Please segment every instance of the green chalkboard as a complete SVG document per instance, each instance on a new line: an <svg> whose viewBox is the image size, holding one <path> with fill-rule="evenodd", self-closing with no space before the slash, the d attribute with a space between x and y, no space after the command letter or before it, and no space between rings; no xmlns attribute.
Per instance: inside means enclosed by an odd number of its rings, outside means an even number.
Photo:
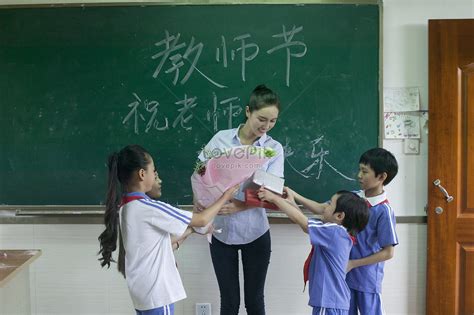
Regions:
<svg viewBox="0 0 474 315"><path fill-rule="evenodd" d="M0 11L0 204L65 205L104 204L107 154L127 144L137 143L146 147L153 155L163 181L163 199L174 204L191 204L190 176L199 150L217 130L235 127L244 120L244 108L251 90L258 84L265 83L280 95L282 103L281 117L271 135L283 144L286 154L285 171L286 183L307 196L325 201L335 190L357 188L355 177L361 152L378 144L379 130L379 7L375 5L250 5L130 6L38 8L7 8Z"/></svg>

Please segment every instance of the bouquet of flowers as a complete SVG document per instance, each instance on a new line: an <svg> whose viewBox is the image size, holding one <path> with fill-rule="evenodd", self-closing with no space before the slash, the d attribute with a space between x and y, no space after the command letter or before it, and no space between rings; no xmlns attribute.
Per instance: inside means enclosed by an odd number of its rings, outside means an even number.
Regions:
<svg viewBox="0 0 474 315"><path fill-rule="evenodd" d="M196 203L205 208L212 204L229 188L244 181L270 159L276 155L276 150L266 147L244 146L239 146L224 150L219 150L215 149L210 152L204 152L204 156L209 159L203 162L199 161L195 167L195 171L191 177L191 181L195 204ZM204 234L208 233L210 226L194 229L199 233Z"/></svg>

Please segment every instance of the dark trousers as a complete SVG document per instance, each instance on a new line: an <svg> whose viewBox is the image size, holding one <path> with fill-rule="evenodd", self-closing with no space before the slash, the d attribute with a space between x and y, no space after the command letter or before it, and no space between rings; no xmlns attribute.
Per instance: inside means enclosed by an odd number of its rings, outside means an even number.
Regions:
<svg viewBox="0 0 474 315"><path fill-rule="evenodd" d="M244 278L244 291L245 305L248 315L265 315L264 292L265 281L271 254L271 243L270 232L268 231L251 243L239 245L228 245L219 241L213 237L210 246L211 256L220 291L221 305L220 315L238 315L240 303L239 270L239 260L238 251L241 249Z"/></svg>

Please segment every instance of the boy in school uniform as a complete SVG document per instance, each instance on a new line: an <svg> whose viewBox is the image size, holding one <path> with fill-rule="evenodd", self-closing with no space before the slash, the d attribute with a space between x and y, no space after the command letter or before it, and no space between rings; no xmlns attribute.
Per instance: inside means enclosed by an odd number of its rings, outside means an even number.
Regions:
<svg viewBox="0 0 474 315"><path fill-rule="evenodd" d="M346 281L351 291L350 315L357 315L359 310L361 315L375 315L384 314L381 297L381 290L384 271L384 261L391 259L394 254L394 247L399 243L395 228L396 223L394 212L389 203L384 188L396 175L398 171L398 164L393 154L382 148L374 148L367 151L360 156L358 179L362 189L356 193L366 200L370 209L369 221L365 229L356 236L356 241L351 251Z"/></svg>
<svg viewBox="0 0 474 315"><path fill-rule="evenodd" d="M313 307L312 314L339 315L348 315L350 300L350 291L345 280L350 251L353 245L352 236L362 230L367 223L369 214L366 202L360 197L354 193L346 191L340 191L333 195L330 202L323 204L318 204L318 212L323 219L308 219L298 208L295 202L302 200L312 202L288 188L284 188L288 196L286 200L261 187L258 194L260 199L273 203L280 209L287 214L290 219L301 227L305 233L308 233L313 247L310 256L310 264L305 264L305 277L308 270L309 276L309 305ZM307 271L306 266L310 267Z"/></svg>

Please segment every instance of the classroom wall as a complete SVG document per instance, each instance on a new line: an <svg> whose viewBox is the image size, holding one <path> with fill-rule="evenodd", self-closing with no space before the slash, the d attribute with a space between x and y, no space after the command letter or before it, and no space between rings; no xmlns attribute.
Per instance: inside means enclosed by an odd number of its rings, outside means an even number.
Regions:
<svg viewBox="0 0 474 315"><path fill-rule="evenodd" d="M114 267L109 270L101 270L96 255L98 248L97 237L103 228L96 224L76 224L72 225L60 224L0 224L0 248L42 248L42 255L30 267L30 290L32 314L39 315L94 315L104 314L111 315L134 314L125 281ZM267 315L301 315L310 314L311 310L307 305L307 292L303 292L302 267L310 249L306 235L295 225L277 224L271 227L273 249L267 284L266 295ZM393 260L387 263L383 297L387 314L424 314L424 291L426 225L402 224L397 227L401 243ZM219 294L208 250L208 243L201 237L193 234L180 248L176 254L178 266L189 298L176 304L175 315L193 315L195 303L207 302L212 304L213 314L218 314ZM242 308L240 314L245 314Z"/></svg>
<svg viewBox="0 0 474 315"><path fill-rule="evenodd" d="M125 282L115 270L101 270L95 256L98 249L97 238L103 227L98 225L43 225L39 224L31 225L10 224L0 226L0 248L41 248L44 254L31 266L31 296L32 314L130 314L132 310ZM383 87L410 87L415 86L420 88L422 108L428 109L428 79L427 20L431 18L474 18L474 0L388 0L383 2ZM394 258L386 264L386 273L383 290L383 298L387 314L425 314L426 224L398 224L397 229L401 243L396 249ZM309 249L305 235L294 225L277 225L271 226L273 249L266 290L267 313L272 315L295 314L310 314L307 304L307 293L302 293L302 265ZM424 208L427 202L427 134L421 138L421 151L419 155L403 155L403 141L397 140L385 140L382 145L395 154L400 164L400 173L387 188L393 206L398 216L425 216ZM194 314L194 304L198 302L211 302L214 314L218 314L218 291L205 240L193 235L182 247L176 256L189 299L177 304L176 315ZM25 0L1 0L0 4L33 4L39 1ZM62 1L46 0L47 3L69 3L78 1ZM88 0L81 3L120 1ZM128 0L124 2L143 2Z"/></svg>

